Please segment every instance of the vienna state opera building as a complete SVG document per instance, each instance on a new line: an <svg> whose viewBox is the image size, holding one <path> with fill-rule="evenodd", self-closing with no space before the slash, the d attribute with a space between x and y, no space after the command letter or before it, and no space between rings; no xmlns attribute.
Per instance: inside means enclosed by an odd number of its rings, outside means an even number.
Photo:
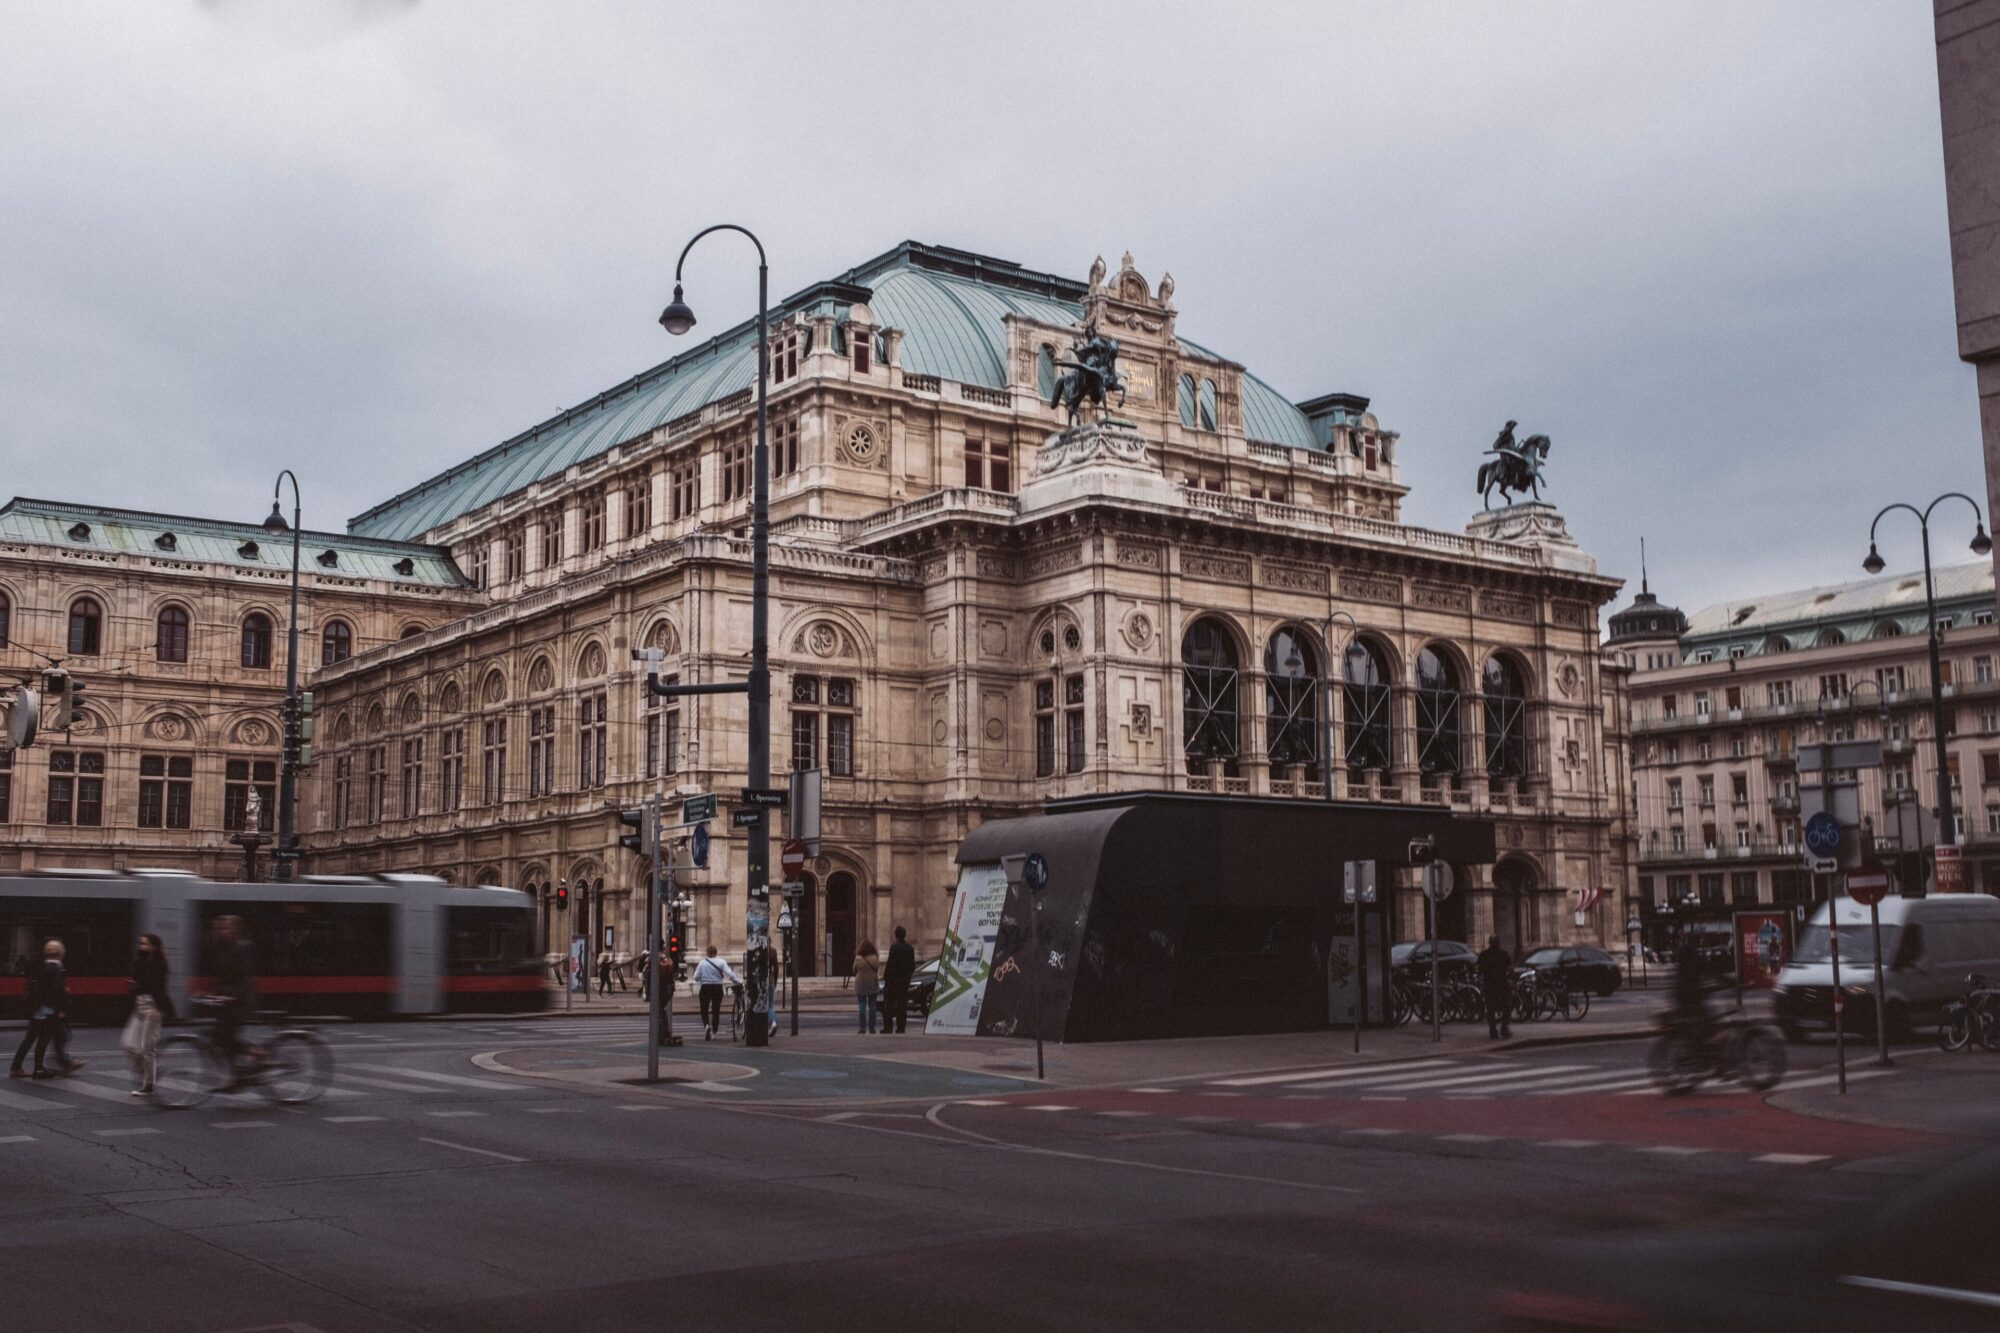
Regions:
<svg viewBox="0 0 2000 1333"><path fill-rule="evenodd" d="M769 345L771 768L822 771L823 839L802 904L803 972L846 971L856 943L906 925L922 948L941 934L967 830L1066 797L1139 790L1447 809L1494 823L1496 861L1463 867L1438 919L1445 937L1623 945L1633 873L1627 662L1599 646L1598 611L1616 592L1546 502L1496 507L1456 533L1402 523L1399 439L1356 394L1290 401L1239 364L1180 335L1173 280L1097 263L1085 283L962 251L908 242L773 306ZM643 867L618 847L617 813L653 794L718 793L723 804L707 869L680 869L692 946L743 947L746 843L726 815L747 775L744 695L650 696L634 651L661 648L664 675L685 684L740 681L749 669L756 334L747 322L360 513L342 535L305 534L301 641L317 736L298 800L305 873L426 872L538 894L545 940L583 932L623 953L643 945ZM229 873L248 788L268 783L276 759L290 545L255 527L20 501L0 511L0 634L58 655L86 682L93 723L10 756L0 867L113 862ZM1124 390L1072 428L1050 398L1085 329L1115 341ZM1396 931L1421 935L1423 904L1405 877L1396 887ZM77 827L85 778L94 779L96 826Z"/></svg>

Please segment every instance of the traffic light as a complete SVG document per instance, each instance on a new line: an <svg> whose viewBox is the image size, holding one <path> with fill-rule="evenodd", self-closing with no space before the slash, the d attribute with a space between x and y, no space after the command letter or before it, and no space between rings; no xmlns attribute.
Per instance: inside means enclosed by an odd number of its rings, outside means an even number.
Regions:
<svg viewBox="0 0 2000 1333"><path fill-rule="evenodd" d="M70 677L65 707L61 715L62 727L66 732L70 727L86 721L83 696L85 688L83 681Z"/></svg>
<svg viewBox="0 0 2000 1333"><path fill-rule="evenodd" d="M559 881L555 891L555 906L558 911L566 911L569 904L569 891L566 881Z"/></svg>
<svg viewBox="0 0 2000 1333"><path fill-rule="evenodd" d="M1436 863L1437 857L1434 839L1427 837L1412 840L1408 847L1409 864L1414 867L1427 866Z"/></svg>
<svg viewBox="0 0 2000 1333"><path fill-rule="evenodd" d="M682 929L680 919L677 914L670 918L666 944L666 953L672 964L677 967L681 964L684 952Z"/></svg>
<svg viewBox="0 0 2000 1333"><path fill-rule="evenodd" d="M42 675L42 700L53 729L60 730L67 728L71 710L70 694L74 680L68 672L60 668L47 668Z"/></svg>
<svg viewBox="0 0 2000 1333"><path fill-rule="evenodd" d="M637 855L650 856L647 823L648 810L642 807L617 811L616 818L620 827L631 830L620 835L618 839L619 846Z"/></svg>
<svg viewBox="0 0 2000 1333"><path fill-rule="evenodd" d="M312 763L312 744L314 733L313 711L314 697L312 691L303 691L299 697L297 713L294 762L296 767L304 767Z"/></svg>

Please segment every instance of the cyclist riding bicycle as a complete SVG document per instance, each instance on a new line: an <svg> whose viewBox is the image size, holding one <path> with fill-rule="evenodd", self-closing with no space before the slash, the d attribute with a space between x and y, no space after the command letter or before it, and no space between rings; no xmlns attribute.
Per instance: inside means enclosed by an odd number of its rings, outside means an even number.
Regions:
<svg viewBox="0 0 2000 1333"><path fill-rule="evenodd" d="M216 1092L241 1092L264 1062L263 1052L243 1039L242 1032L254 1013L256 1002L254 947L241 934L240 917L225 914L214 921L213 987L214 1011L213 1040L229 1059L232 1077Z"/></svg>
<svg viewBox="0 0 2000 1333"><path fill-rule="evenodd" d="M1663 1017L1667 1026L1681 1032L1698 1045L1706 1045L1716 1033L1716 1018L1709 1005L1710 981L1695 938L1691 932L1683 938L1676 955L1676 970L1670 1005Z"/></svg>

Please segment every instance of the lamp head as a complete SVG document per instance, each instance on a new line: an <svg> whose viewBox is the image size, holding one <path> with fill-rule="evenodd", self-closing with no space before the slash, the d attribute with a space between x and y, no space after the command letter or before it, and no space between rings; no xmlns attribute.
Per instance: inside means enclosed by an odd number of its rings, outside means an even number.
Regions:
<svg viewBox="0 0 2000 1333"><path fill-rule="evenodd" d="M674 289L673 299L660 316L659 322L669 333L677 336L686 334L696 325L696 317L690 307L684 302L682 286L677 283Z"/></svg>
<svg viewBox="0 0 2000 1333"><path fill-rule="evenodd" d="M1978 522L1976 526L1975 536L1970 544L1970 548L1975 554L1983 556L1990 554L1993 548L1993 544L1984 527L1982 522Z"/></svg>
<svg viewBox="0 0 2000 1333"><path fill-rule="evenodd" d="M1862 566L1866 572L1872 575L1881 573L1885 567L1885 563L1880 556L1875 544L1871 541L1868 554L1862 563Z"/></svg>
<svg viewBox="0 0 2000 1333"><path fill-rule="evenodd" d="M274 500L272 512L262 521L262 526L267 532L276 533L281 533L289 530L289 525L282 513L278 502Z"/></svg>

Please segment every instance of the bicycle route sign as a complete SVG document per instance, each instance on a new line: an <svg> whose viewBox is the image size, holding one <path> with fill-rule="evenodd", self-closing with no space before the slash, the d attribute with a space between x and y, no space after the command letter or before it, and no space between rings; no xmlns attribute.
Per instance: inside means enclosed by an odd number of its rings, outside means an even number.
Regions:
<svg viewBox="0 0 2000 1333"><path fill-rule="evenodd" d="M1833 857L1838 851L1843 837L1839 822L1830 812L1821 811L1812 815L1805 825L1804 839L1807 849L1818 857Z"/></svg>

